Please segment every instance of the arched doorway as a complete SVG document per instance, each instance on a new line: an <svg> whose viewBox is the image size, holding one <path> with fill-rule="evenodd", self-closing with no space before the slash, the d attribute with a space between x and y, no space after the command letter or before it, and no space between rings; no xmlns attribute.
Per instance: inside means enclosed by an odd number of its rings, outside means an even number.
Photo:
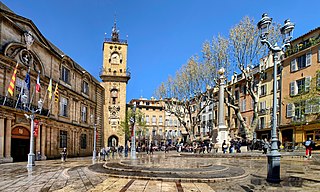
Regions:
<svg viewBox="0 0 320 192"><path fill-rule="evenodd" d="M113 135L109 137L108 140L108 147L110 147L114 146L114 147L118 146L118 140L119 140L117 136Z"/></svg>
<svg viewBox="0 0 320 192"><path fill-rule="evenodd" d="M12 131L11 146L11 155L13 159L13 162L27 161L30 147L30 131L24 127L20 126L19 127L15 127Z"/></svg>

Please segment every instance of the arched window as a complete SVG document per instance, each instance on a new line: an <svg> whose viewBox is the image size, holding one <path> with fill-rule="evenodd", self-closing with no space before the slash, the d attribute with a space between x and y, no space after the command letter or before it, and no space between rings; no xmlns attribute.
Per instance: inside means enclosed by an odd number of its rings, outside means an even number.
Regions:
<svg viewBox="0 0 320 192"><path fill-rule="evenodd" d="M116 104L118 96L118 90L114 89L112 89L110 93L111 102L114 106Z"/></svg>

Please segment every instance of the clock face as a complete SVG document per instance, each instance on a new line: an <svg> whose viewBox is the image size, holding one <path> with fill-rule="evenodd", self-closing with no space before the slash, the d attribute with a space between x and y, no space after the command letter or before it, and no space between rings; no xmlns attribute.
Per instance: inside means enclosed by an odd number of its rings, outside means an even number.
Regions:
<svg viewBox="0 0 320 192"><path fill-rule="evenodd" d="M120 62L120 57L118 53L113 53L111 56L111 63L115 64L119 64Z"/></svg>

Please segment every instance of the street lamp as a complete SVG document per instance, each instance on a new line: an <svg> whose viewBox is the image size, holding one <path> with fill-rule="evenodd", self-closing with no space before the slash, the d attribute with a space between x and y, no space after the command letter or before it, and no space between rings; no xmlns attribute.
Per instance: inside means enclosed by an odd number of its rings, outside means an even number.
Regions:
<svg viewBox="0 0 320 192"><path fill-rule="evenodd" d="M133 109L132 108L133 113L133 117L130 118L130 122L132 126L131 142L131 159L136 159L136 154L135 139L135 119L136 121L135 117L136 107L136 102L134 102Z"/></svg>
<svg viewBox="0 0 320 192"><path fill-rule="evenodd" d="M276 116L277 116L277 71L278 56L279 52L286 48L286 47L290 45L290 41L292 38L292 33L294 28L294 24L290 22L290 19L285 20L284 25L280 30L283 38L283 43L282 47L279 47L276 42L273 46L268 40L269 28L271 24L272 20L266 13L264 13L261 20L258 22L257 26L259 30L260 34L260 42L264 45L265 43L273 55L274 68L273 73L273 98L272 123L272 127L271 138L272 136L271 145L271 153L267 154L268 160L268 170L267 181L276 183L280 182L280 159L281 155L278 151L277 124Z"/></svg>
<svg viewBox="0 0 320 192"><path fill-rule="evenodd" d="M96 125L97 125L94 121L94 115L93 114L89 117L91 117L91 122L93 123L94 133L94 140L93 155L92 160L96 160L97 159L96 156Z"/></svg>
<svg viewBox="0 0 320 192"><path fill-rule="evenodd" d="M32 166L35 166L35 155L33 151L34 151L34 121L35 113L39 112L42 108L43 104L43 102L41 98L39 99L37 108L35 111L32 107L31 110L28 106L28 97L25 93L21 96L21 100L23 104L24 108L25 108L32 113L30 115L24 114L26 118L31 120L31 124L30 139L30 151L28 155L28 161L27 168L32 168Z"/></svg>

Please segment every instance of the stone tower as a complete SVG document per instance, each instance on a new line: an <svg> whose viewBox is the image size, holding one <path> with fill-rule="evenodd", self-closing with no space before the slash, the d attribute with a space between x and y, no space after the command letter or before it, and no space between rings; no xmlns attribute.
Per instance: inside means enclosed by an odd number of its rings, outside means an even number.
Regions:
<svg viewBox="0 0 320 192"><path fill-rule="evenodd" d="M116 23L115 21L112 30L111 38L105 38L103 45L103 65L102 69L100 73L100 77L102 80L101 84L105 90L104 118L104 142L105 146L118 146L123 145L124 147L125 137L124 132L121 126L121 121L125 121L126 111L126 87L128 82L130 78L130 74L127 70L127 49L128 45L126 40L119 40L119 32L117 29Z"/></svg>

